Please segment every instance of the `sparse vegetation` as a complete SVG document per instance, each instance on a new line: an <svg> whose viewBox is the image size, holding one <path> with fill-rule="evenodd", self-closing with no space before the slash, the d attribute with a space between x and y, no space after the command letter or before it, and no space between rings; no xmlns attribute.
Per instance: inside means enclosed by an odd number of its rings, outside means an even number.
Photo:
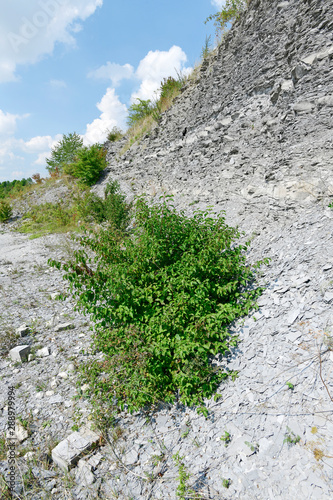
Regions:
<svg viewBox="0 0 333 500"><path fill-rule="evenodd" d="M301 440L300 436L295 434L288 426L285 435L285 437L283 442L288 444L289 446L297 444Z"/></svg>

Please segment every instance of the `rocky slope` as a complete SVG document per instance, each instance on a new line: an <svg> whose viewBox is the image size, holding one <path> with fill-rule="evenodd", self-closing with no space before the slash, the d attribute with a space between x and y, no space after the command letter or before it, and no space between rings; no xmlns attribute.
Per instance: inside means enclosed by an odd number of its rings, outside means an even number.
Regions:
<svg viewBox="0 0 333 500"><path fill-rule="evenodd" d="M8 417L8 386L15 386L17 416L26 421L31 433L16 448L21 451L17 477L24 475L25 483L19 479L16 486L18 498L176 499L180 478L174 455L178 452L190 476L186 483L202 498L227 499L330 499L333 494L333 350L333 253L332 249L333 211L327 207L333 186L332 120L333 70L333 0L253 1L219 48L205 63L151 134L120 156L121 143L108 144L109 172L95 190L101 193L107 180L117 178L129 197L144 191L156 198L161 192L174 193L176 206L191 211L209 204L217 211L225 210L227 221L242 228L253 243L248 258L252 261L265 257L272 259L260 280L267 287L260 300L260 310L232 327L242 341L229 358L220 361L240 374L220 387L221 400L209 402L209 419L197 415L194 410L178 406L161 408L154 416L120 414L118 431L109 430L107 442L98 442L98 448L87 452L67 475L54 463L47 465L49 451L73 433L73 423L87 424L91 410L85 398L74 399L78 364L91 357L88 320L74 312L71 300L57 302L54 295L65 287L58 272L45 266L48 256L60 257L70 250L68 240L53 236L29 242L5 229L0 236L1 254L0 269L2 329L9 332L26 322L32 332L20 341L36 351L48 347L29 363L15 364L7 357L1 358L1 432L6 428ZM8 462L1 457L0 472L8 475ZM72 329L62 330L67 322Z"/></svg>

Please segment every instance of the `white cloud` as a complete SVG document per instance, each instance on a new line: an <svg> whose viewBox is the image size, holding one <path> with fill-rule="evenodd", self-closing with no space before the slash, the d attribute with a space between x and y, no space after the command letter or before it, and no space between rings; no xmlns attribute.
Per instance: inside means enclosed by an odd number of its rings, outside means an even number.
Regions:
<svg viewBox="0 0 333 500"><path fill-rule="evenodd" d="M125 79L129 79L133 78L134 74L134 68L130 64L120 65L115 63L107 62L106 64L93 71L88 74L88 77L96 79L111 80L113 86L117 86L121 81Z"/></svg>
<svg viewBox="0 0 333 500"><path fill-rule="evenodd" d="M140 62L136 72L137 78L141 80L141 84L139 90L131 95L131 103L137 98L146 100L148 99L152 99L158 90L163 79L171 76L177 79L177 74L187 75L191 72L191 68L186 68L185 64L188 58L181 48L177 46L173 46L167 51L149 51L147 55Z"/></svg>
<svg viewBox="0 0 333 500"><path fill-rule="evenodd" d="M38 61L42 56L52 53L56 42L75 44L75 39L73 35L81 29L79 21L83 21L93 14L98 7L102 6L103 0L13 0L6 2L2 2L1 8L0 29L0 82L12 81L16 79L15 71L18 64L32 64Z"/></svg>
<svg viewBox="0 0 333 500"><path fill-rule="evenodd" d="M212 5L214 5L217 9L221 10L220 9L225 6L226 2L226 0L211 0Z"/></svg>
<svg viewBox="0 0 333 500"><path fill-rule="evenodd" d="M29 116L28 114L22 115L17 115L3 112L0 108L0 140L5 137L13 135L15 133L17 122L17 120L25 118Z"/></svg>
<svg viewBox="0 0 333 500"><path fill-rule="evenodd" d="M179 46L172 46L169 51L151 51L140 61L136 72L130 64L121 65L109 62L105 65L92 72L87 76L102 79L110 79L114 87L118 85L121 80L126 79L135 78L141 82L139 90L131 94L130 102L134 102L136 98L147 100L157 97L157 92L160 87L162 79L171 76L177 78L177 74L188 75L193 69L185 66L188 57ZM126 130L126 120L128 113L126 105L120 102L114 88L109 87L97 107L101 112L100 117L96 119L91 123L87 125L86 132L83 137L85 144L92 144L98 142L103 142L106 138L107 130L111 130L115 126Z"/></svg>
<svg viewBox="0 0 333 500"><path fill-rule="evenodd" d="M96 119L91 123L87 125L86 132L83 137L85 144L92 144L98 142L102 142L106 140L107 130L111 130L115 126L122 128L125 127L127 113L127 109L126 105L121 103L113 88L108 88L101 101L97 104L97 108L101 111L100 117Z"/></svg>
<svg viewBox="0 0 333 500"><path fill-rule="evenodd" d="M55 89L66 88L67 86L66 82L62 80L53 79L49 81L51 87Z"/></svg>

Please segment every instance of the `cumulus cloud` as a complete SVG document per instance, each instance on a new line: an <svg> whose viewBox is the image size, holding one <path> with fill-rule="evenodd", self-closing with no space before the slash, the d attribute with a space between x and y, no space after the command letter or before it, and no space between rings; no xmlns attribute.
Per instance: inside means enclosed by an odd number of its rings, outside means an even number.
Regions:
<svg viewBox="0 0 333 500"><path fill-rule="evenodd" d="M113 87L108 87L106 93L97 105L97 107L101 113L99 118L95 119L92 123L87 125L86 132L83 137L85 145L104 141L106 137L107 130L111 130L115 126L125 130L126 126L126 120L128 113L127 106L121 102L114 88L124 79L135 79L139 82L139 89L131 94L130 102L134 102L136 98L147 100L157 97L157 92L163 79L171 76L177 78L178 74L188 75L193 68L186 67L187 57L180 47L174 46L168 51L150 51L140 62L136 71L130 64L121 65L109 62L89 74L88 76L94 78L111 80Z"/></svg>
<svg viewBox="0 0 333 500"><path fill-rule="evenodd" d="M96 79L105 80L111 80L113 86L118 86L121 81L125 79L129 79L133 78L134 74L134 68L130 64L120 65L116 63L107 62L106 64L93 71L88 74L88 77Z"/></svg>
<svg viewBox="0 0 333 500"><path fill-rule="evenodd" d="M116 94L115 89L109 87L101 100L97 105L97 107L101 113L99 118L96 119L91 123L87 125L86 132L83 137L85 144L92 144L98 142L102 142L106 140L107 131L112 129L115 126L122 128L126 127L125 126L127 113L127 109L126 105L120 102L119 98Z"/></svg>
<svg viewBox="0 0 333 500"><path fill-rule="evenodd" d="M139 90L131 95L131 103L137 98L146 100L153 98L158 90L163 79L170 76L177 78L177 74L187 75L191 72L191 68L186 68L187 57L184 51L179 46L173 46L167 51L149 51L148 53L140 62L136 72L136 76L141 82Z"/></svg>
<svg viewBox="0 0 333 500"><path fill-rule="evenodd" d="M4 2L1 7L0 30L0 82L12 81L16 79L15 71L18 64L32 64L38 61L42 56L52 53L56 42L75 44L74 34L78 32L81 28L80 22L92 15L98 7L102 6L103 0L15 0Z"/></svg>

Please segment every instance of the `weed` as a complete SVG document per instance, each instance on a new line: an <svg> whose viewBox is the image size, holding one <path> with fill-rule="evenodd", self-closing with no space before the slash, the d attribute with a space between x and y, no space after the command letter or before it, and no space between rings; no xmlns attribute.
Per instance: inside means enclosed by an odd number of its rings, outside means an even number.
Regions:
<svg viewBox="0 0 333 500"><path fill-rule="evenodd" d="M107 140L111 142L115 142L119 140L123 137L123 133L120 129L115 126L108 132L107 136Z"/></svg>
<svg viewBox="0 0 333 500"><path fill-rule="evenodd" d="M7 456L7 443L5 438L4 435L0 437L0 460L5 460Z"/></svg>
<svg viewBox="0 0 333 500"><path fill-rule="evenodd" d="M283 443L287 443L289 446L297 444L301 439L299 435L295 435L295 434L288 426L285 435L285 437Z"/></svg>
<svg viewBox="0 0 333 500"><path fill-rule="evenodd" d="M245 441L245 443L250 449L254 454L258 453L259 449L259 445L258 443L254 443L254 444L247 441Z"/></svg>
<svg viewBox="0 0 333 500"><path fill-rule="evenodd" d="M226 448L228 445L231 441L231 436L229 432L225 431L223 436L220 438L224 443Z"/></svg>
<svg viewBox="0 0 333 500"><path fill-rule="evenodd" d="M205 43L203 47L201 52L201 56L202 60L205 60L208 56L210 52L211 40L211 36L209 35L210 36L206 36Z"/></svg>
<svg viewBox="0 0 333 500"><path fill-rule="evenodd" d="M49 421L44 421L41 426L43 429L52 425L52 421L48 420Z"/></svg>
<svg viewBox="0 0 333 500"><path fill-rule="evenodd" d="M17 345L17 341L19 337L19 335L18 335L13 327L8 327L1 325L0 330L0 355L3 356L7 355L11 348L15 347Z"/></svg>
<svg viewBox="0 0 333 500"><path fill-rule="evenodd" d="M38 382L36 386L36 391L39 392L43 392L47 387L47 383L45 382Z"/></svg>
<svg viewBox="0 0 333 500"><path fill-rule="evenodd" d="M191 475L187 470L185 465L183 461L184 457L180 456L178 451L177 453L173 455L173 459L175 464L178 468L178 478L179 484L176 493L177 497L181 500L185 500L188 495L196 495L195 491L188 486L188 481Z"/></svg>
<svg viewBox="0 0 333 500"><path fill-rule="evenodd" d="M162 462L165 458L165 454L162 453L158 455L152 455L151 458L152 463L155 468L160 462Z"/></svg>
<svg viewBox="0 0 333 500"><path fill-rule="evenodd" d="M286 385L289 387L287 388L293 391L294 389L294 384L290 383L291 382L286 382Z"/></svg>
<svg viewBox="0 0 333 500"><path fill-rule="evenodd" d="M231 480L229 479L223 478L222 481L222 486L228 489L229 488L231 484Z"/></svg>

